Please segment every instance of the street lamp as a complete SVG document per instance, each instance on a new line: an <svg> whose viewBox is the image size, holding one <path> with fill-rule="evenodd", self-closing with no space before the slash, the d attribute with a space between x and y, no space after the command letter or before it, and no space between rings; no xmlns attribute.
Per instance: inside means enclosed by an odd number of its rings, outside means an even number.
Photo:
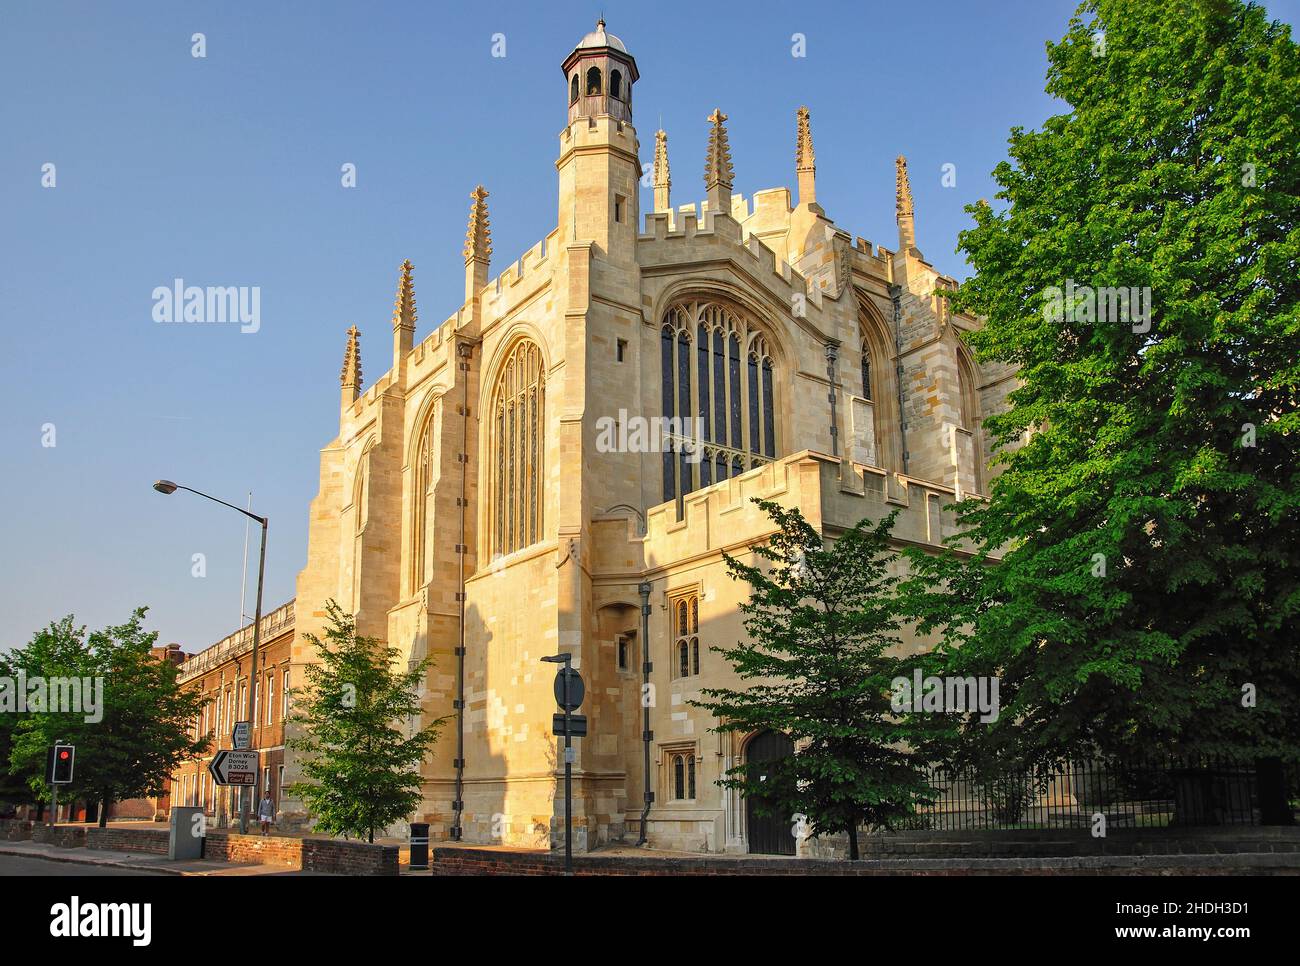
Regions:
<svg viewBox="0 0 1300 966"><path fill-rule="evenodd" d="M259 523L262 528L252 647L247 705L247 713L249 725L249 750L255 750L253 729L255 724L254 699L257 690L258 654L262 608L265 557L268 525L268 518L257 515L205 493L167 480L158 480L152 487L160 493L170 495L180 488L237 511ZM240 792L240 834L248 834L249 802L241 785ZM256 786L259 771L254 777Z"/></svg>

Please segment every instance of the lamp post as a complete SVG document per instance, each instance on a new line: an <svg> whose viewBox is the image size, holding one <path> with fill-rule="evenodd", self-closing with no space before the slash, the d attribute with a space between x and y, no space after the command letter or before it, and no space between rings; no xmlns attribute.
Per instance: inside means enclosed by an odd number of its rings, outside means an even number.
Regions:
<svg viewBox="0 0 1300 966"><path fill-rule="evenodd" d="M253 729L255 724L254 703L257 687L258 661L258 651L260 644L260 626L262 614L265 556L268 525L268 519L202 492L167 480L158 480L152 487L159 492L168 495L179 489L190 492L237 511L259 523L262 529L254 622L247 705L247 719L249 723L249 750L256 750ZM244 790L245 786L240 787L240 834L248 834L249 802ZM255 775L255 790L260 769Z"/></svg>

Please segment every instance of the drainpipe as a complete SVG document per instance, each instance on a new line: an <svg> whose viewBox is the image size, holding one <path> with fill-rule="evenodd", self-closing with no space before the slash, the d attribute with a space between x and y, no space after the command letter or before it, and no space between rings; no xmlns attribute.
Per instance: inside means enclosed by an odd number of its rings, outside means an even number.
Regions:
<svg viewBox="0 0 1300 966"><path fill-rule="evenodd" d="M907 425L904 404L903 380L904 372L901 355L901 285L891 284L889 290L892 302L894 327L897 401L899 409L899 428L902 453L902 470L905 475L909 472L909 454L906 435Z"/></svg>
<svg viewBox="0 0 1300 966"><path fill-rule="evenodd" d="M452 841L461 841L463 833L462 825L465 754L464 734L465 712L465 661L466 645L465 622L465 604L466 504L466 479L468 458L468 399L469 359L473 349L466 343L459 343L457 347L462 385L462 451L459 455L460 469L460 495L459 499L460 537L457 549L459 576L459 589L457 595L459 610L459 645L456 650L457 660L457 690L454 704L457 722L457 749L454 763L456 772L453 806L453 822L450 832Z"/></svg>
<svg viewBox="0 0 1300 966"><path fill-rule="evenodd" d="M839 456L839 450L837 408L837 393L836 364L838 356L838 342L828 342L825 347L825 352L827 363L827 372L829 388L828 395L831 416L830 431L832 450L831 456Z"/></svg>
<svg viewBox="0 0 1300 966"><path fill-rule="evenodd" d="M641 613L642 689L640 698L643 708L643 773L644 777L643 808L641 817L639 838L636 845L641 847L647 843L647 822L654 795L651 786L651 776L650 767L653 736L650 726L650 707L646 698L649 692L649 678L652 667L649 654L649 636L648 632L650 609L649 599L651 590L650 582L641 582L637 588L641 598Z"/></svg>

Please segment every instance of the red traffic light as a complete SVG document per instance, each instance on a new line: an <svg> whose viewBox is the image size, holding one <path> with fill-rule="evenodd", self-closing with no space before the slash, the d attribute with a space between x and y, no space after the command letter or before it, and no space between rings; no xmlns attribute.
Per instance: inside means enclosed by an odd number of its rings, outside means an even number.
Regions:
<svg viewBox="0 0 1300 966"><path fill-rule="evenodd" d="M65 760L70 757L69 752L65 750L62 750L59 755L60 759Z"/></svg>

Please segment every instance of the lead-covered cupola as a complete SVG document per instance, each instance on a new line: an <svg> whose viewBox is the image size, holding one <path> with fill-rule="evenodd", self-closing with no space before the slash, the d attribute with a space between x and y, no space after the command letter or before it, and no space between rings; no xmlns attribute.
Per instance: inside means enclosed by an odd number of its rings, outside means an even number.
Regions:
<svg viewBox="0 0 1300 966"><path fill-rule="evenodd" d="M639 76L635 61L619 38L607 32L605 23L602 19L597 22L596 30L585 35L561 66L565 76L569 123L580 117L610 116L620 121L632 122L632 88Z"/></svg>

